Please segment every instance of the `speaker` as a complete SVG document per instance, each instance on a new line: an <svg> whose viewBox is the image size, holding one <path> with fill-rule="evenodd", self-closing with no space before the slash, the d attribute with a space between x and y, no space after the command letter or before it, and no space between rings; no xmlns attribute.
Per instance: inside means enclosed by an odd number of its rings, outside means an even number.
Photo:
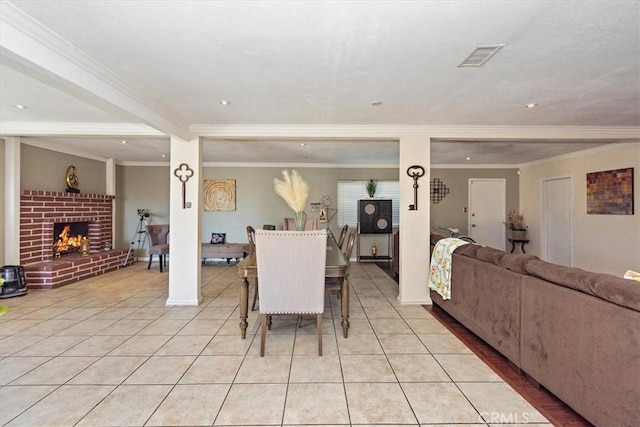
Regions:
<svg viewBox="0 0 640 427"><path fill-rule="evenodd" d="M374 234L378 233L383 234L392 232L392 200L388 199L362 199L364 200L359 200L358 219L360 226L360 233L365 234Z"/></svg>

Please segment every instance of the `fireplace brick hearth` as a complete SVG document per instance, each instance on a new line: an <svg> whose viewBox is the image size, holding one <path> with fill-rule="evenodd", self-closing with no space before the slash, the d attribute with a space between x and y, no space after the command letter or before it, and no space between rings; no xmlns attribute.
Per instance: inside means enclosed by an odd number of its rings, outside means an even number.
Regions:
<svg viewBox="0 0 640 427"><path fill-rule="evenodd" d="M102 251L104 243L113 241L112 221L114 196L97 194L70 193L30 190L22 190L21 195L20 220L20 264L24 266L28 288L53 288L98 275L124 267L127 251L119 250ZM53 224L62 222L89 222L90 254L85 256L75 254L54 258L53 247ZM129 259L127 265L133 264L133 259Z"/></svg>

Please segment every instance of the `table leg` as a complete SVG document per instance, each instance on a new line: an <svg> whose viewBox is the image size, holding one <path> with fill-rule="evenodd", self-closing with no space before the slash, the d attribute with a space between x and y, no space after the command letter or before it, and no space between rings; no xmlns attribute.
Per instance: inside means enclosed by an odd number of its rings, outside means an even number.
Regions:
<svg viewBox="0 0 640 427"><path fill-rule="evenodd" d="M249 283L247 278L243 276L241 285L240 296L240 321L239 325L241 330L241 338L244 339L246 338L246 332L248 325L247 319L248 317L248 303Z"/></svg>
<svg viewBox="0 0 640 427"><path fill-rule="evenodd" d="M510 253L513 253L515 250L515 242L513 241L511 241L512 247Z"/></svg>
<svg viewBox="0 0 640 427"><path fill-rule="evenodd" d="M344 338L348 338L349 320L349 286L348 277L344 277L342 280L341 289L341 302L342 320L343 334Z"/></svg>
<svg viewBox="0 0 640 427"><path fill-rule="evenodd" d="M524 248L524 246L526 242L521 242L521 249L523 254L526 254L526 252Z"/></svg>

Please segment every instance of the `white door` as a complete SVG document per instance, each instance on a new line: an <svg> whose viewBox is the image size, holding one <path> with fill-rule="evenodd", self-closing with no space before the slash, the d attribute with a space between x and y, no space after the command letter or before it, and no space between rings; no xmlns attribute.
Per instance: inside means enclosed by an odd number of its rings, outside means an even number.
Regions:
<svg viewBox="0 0 640 427"><path fill-rule="evenodd" d="M572 266L572 180L570 177L544 180L542 180L542 240L541 244L542 250L542 258L549 262L568 266Z"/></svg>
<svg viewBox="0 0 640 427"><path fill-rule="evenodd" d="M504 224L506 208L506 180L502 179L469 179L469 234L477 243L499 249L505 250L506 233Z"/></svg>

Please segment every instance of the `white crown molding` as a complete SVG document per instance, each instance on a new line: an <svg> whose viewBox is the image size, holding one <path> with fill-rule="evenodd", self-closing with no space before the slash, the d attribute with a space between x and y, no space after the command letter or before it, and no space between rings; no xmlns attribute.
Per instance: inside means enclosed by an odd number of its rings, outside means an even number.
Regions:
<svg viewBox="0 0 640 427"><path fill-rule="evenodd" d="M170 162L168 161L161 162L153 161L145 162L147 161L118 161L115 163L119 166L123 166L144 167L170 167Z"/></svg>
<svg viewBox="0 0 640 427"><path fill-rule="evenodd" d="M609 151L637 145L640 145L640 142L626 142L628 143L612 144L608 144L583 150L578 151L557 156L534 161L520 164L518 167L526 167L543 164L551 162L559 161L602 153Z"/></svg>
<svg viewBox="0 0 640 427"><path fill-rule="evenodd" d="M144 124L134 123L99 123L77 122L0 122L0 135L9 136L72 136L76 135L87 136L160 136L165 137L166 135L159 131L151 127Z"/></svg>
<svg viewBox="0 0 640 427"><path fill-rule="evenodd" d="M472 138L477 139L553 139L557 140L568 139L640 139L640 127L583 127L565 126L543 127L491 126L429 126L417 125L413 126L401 125L285 125L219 125L193 124L188 128L191 134L203 137L222 138L279 138L283 137L298 138L356 138L399 139L406 135L424 134L426 137L440 139Z"/></svg>
<svg viewBox="0 0 640 427"><path fill-rule="evenodd" d="M37 75L67 88L76 96L98 107L130 116L166 133L188 138L188 122L165 107L139 88L134 87L125 80L56 33L23 11L11 2L3 0L0 10L0 44L2 55L29 69Z"/></svg>
<svg viewBox="0 0 640 427"><path fill-rule="evenodd" d="M282 163L240 162L231 162L227 163L221 162L203 162L203 167L226 167L249 168L295 168L299 169L310 168L323 168L346 169L395 169L399 168L399 164L341 164L337 163L333 164L329 163Z"/></svg>
<svg viewBox="0 0 640 427"><path fill-rule="evenodd" d="M519 165L515 164L431 164L430 167L432 169L515 169L519 168Z"/></svg>

